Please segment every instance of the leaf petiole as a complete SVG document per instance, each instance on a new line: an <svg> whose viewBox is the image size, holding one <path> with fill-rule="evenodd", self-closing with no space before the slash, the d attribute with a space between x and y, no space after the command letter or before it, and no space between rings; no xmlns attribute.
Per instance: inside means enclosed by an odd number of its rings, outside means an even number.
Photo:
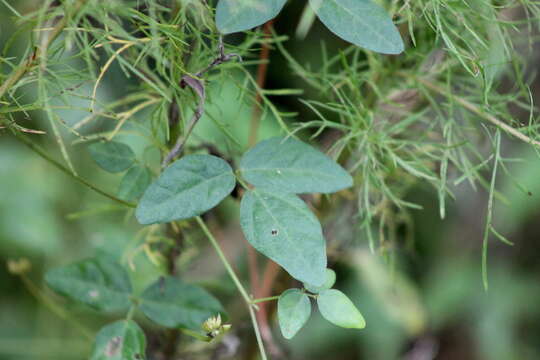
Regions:
<svg viewBox="0 0 540 360"><path fill-rule="evenodd" d="M279 295L275 296L267 297L255 299L254 299L250 302L253 304L260 303L264 302L277 300L279 299Z"/></svg>

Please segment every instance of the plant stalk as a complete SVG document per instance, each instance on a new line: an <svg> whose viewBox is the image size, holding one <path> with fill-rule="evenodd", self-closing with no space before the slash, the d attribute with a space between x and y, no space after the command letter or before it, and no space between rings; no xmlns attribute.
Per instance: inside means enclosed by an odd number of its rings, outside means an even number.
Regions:
<svg viewBox="0 0 540 360"><path fill-rule="evenodd" d="M41 49L37 49L31 53L27 59L23 60L15 70L8 77L0 87L0 100L5 95L7 91L19 81L35 64L41 53L46 52L51 43L57 38L67 24L67 18L65 15L53 28L47 40ZM73 7L73 13L76 13L84 3L84 0L79 0Z"/></svg>
<svg viewBox="0 0 540 360"><path fill-rule="evenodd" d="M540 147L540 141L535 140L524 134L515 128L509 125L490 114L485 112L476 105L463 98L453 94L450 92L427 80L420 77L412 77L416 80L431 90L439 94L452 99L453 100L464 108L477 115L481 118L489 122L525 143ZM406 77L411 77L410 75L401 73L399 74Z"/></svg>
<svg viewBox="0 0 540 360"><path fill-rule="evenodd" d="M262 360L267 360L267 357L260 333L256 315L253 308L253 303L251 298L240 281L226 257L219 244L206 225L200 216L196 216L196 220L199 225L212 245L234 283L247 305L253 326L259 349Z"/></svg>
<svg viewBox="0 0 540 360"><path fill-rule="evenodd" d="M89 188L95 192L112 200L127 207L134 208L136 207L136 204L129 202L123 200L101 189L90 183L80 176L73 173L67 168L47 154L43 149L29 140L24 136L20 134L15 130L11 132L16 139L24 144L34 152L40 156L54 166L80 183Z"/></svg>

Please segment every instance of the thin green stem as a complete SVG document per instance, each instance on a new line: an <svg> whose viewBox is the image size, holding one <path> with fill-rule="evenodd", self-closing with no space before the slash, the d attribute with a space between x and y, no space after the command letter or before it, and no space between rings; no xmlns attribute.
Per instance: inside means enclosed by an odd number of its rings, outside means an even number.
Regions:
<svg viewBox="0 0 540 360"><path fill-rule="evenodd" d="M126 320L129 321L131 321L132 320L137 309L138 305L134 302L130 307L126 316Z"/></svg>
<svg viewBox="0 0 540 360"><path fill-rule="evenodd" d="M27 72L32 65L32 62L30 62L26 60L24 60L24 62L19 65L4 82L0 87L0 98L2 98L7 91Z"/></svg>
<svg viewBox="0 0 540 360"><path fill-rule="evenodd" d="M235 176L238 182L245 190L249 190L249 187L247 183L241 178L240 171L238 170L235 171Z"/></svg>
<svg viewBox="0 0 540 360"><path fill-rule="evenodd" d="M36 49L36 51L31 53L28 58L22 61L12 73L11 73L0 87L0 100L5 95L7 91L15 85L27 72L31 70L39 56L38 52L46 52L51 43L57 38L67 24L67 15L60 20L58 22L51 31L46 42L41 49ZM72 13L75 14L79 10L84 3L84 0L80 0L73 6Z"/></svg>
<svg viewBox="0 0 540 360"><path fill-rule="evenodd" d="M264 344L262 340L256 315L255 314L254 310L251 304L248 304L248 308L252 322L253 327L256 338L260 353L261 357L261 360L267 360L266 352L264 346Z"/></svg>
<svg viewBox="0 0 540 360"><path fill-rule="evenodd" d="M1 1L4 5L5 6L13 13L18 17L20 18L22 17L20 13L14 8L5 0L1 0Z"/></svg>
<svg viewBox="0 0 540 360"><path fill-rule="evenodd" d="M115 196L101 189L90 183L83 178L73 173L67 168L47 154L43 149L29 140L24 136L14 130L12 133L15 138L19 141L23 143L33 151L54 166L77 181L82 184L103 196L108 198L123 205L131 208L135 208L136 204L131 203L118 198Z"/></svg>
<svg viewBox="0 0 540 360"><path fill-rule="evenodd" d="M20 277L26 288L31 294L47 308L53 313L60 317L60 318L69 322L84 335L87 339L92 340L94 337L93 333L70 316L63 308L59 306L53 301L45 294L25 275L21 273Z"/></svg>
<svg viewBox="0 0 540 360"><path fill-rule="evenodd" d="M521 132L517 129L509 125L492 115L483 111L481 108L465 99L456 95L424 78L412 76L409 74L403 73L399 73L399 75L410 78L412 78L419 82L431 90L453 100L464 108L496 126L498 128L503 130L518 139L528 144L540 147L540 141L535 140Z"/></svg>
<svg viewBox="0 0 540 360"><path fill-rule="evenodd" d="M280 296L278 295L274 296L261 298L255 299L254 299L251 301L253 304L270 301L278 300Z"/></svg>
<svg viewBox="0 0 540 360"><path fill-rule="evenodd" d="M194 338L201 341L206 342L210 342L214 339L208 336L203 335L194 331L187 329L179 329L181 333Z"/></svg>
<svg viewBox="0 0 540 360"><path fill-rule="evenodd" d="M206 225L200 216L197 216L196 219L199 225L211 243L214 248L220 259L224 265L229 275L235 284L242 296L246 303L251 305L252 301L250 297L232 268L221 248L217 241L211 233Z"/></svg>
<svg viewBox="0 0 540 360"><path fill-rule="evenodd" d="M222 250L219 244L206 225L200 216L196 216L196 220L199 225L212 245L234 283L247 305L252 322L260 353L262 360L267 360L266 354L253 308L253 301L238 278L233 269Z"/></svg>
<svg viewBox="0 0 540 360"><path fill-rule="evenodd" d="M500 160L500 131L497 131L494 141L495 143L495 156L492 175L491 179L487 209L487 213L486 220L483 237L482 252L482 277L484 288L487 292L488 288L487 261L488 245L489 235L492 228L493 207L493 203L495 190L495 186L497 174L497 170Z"/></svg>

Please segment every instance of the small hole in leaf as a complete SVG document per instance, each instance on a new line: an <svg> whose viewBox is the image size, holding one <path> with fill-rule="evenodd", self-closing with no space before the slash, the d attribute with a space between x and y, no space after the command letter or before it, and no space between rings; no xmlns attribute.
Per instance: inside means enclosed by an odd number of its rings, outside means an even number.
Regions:
<svg viewBox="0 0 540 360"><path fill-rule="evenodd" d="M276 229L272 229L271 231L271 235L274 236L276 236L278 234L278 230Z"/></svg>
<svg viewBox="0 0 540 360"><path fill-rule="evenodd" d="M123 338L120 336L114 336L107 344L104 352L107 357L114 357L118 355L122 347Z"/></svg>

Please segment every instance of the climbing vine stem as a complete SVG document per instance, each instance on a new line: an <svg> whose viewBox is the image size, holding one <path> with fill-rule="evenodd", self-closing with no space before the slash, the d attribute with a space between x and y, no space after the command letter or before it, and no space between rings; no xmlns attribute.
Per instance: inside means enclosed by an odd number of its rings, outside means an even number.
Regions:
<svg viewBox="0 0 540 360"><path fill-rule="evenodd" d="M206 225L200 216L196 216L196 221L212 245L234 283L247 305L252 322L260 353L262 360L267 360L266 354L260 333L256 317L255 315L253 302L251 297L250 297L231 266L219 244Z"/></svg>

